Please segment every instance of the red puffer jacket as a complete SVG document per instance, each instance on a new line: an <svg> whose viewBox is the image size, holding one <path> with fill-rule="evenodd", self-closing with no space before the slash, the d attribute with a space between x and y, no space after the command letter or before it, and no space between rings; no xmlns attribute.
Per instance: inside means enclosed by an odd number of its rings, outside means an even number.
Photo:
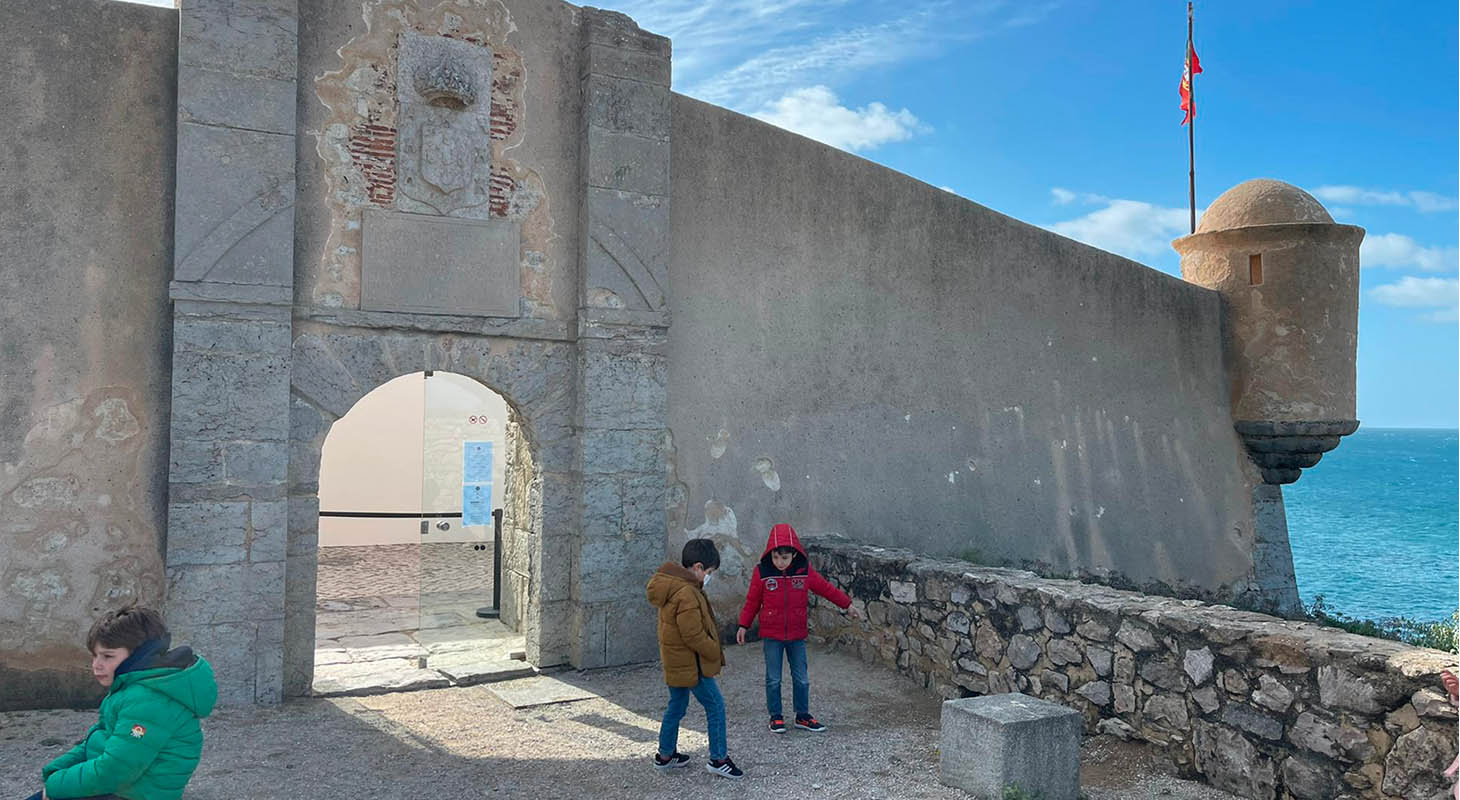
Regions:
<svg viewBox="0 0 1460 800"><path fill-rule="evenodd" d="M815 592L843 609L849 608L851 601L847 595L820 575L809 563L803 547L790 524L776 524L772 528L759 564L753 572L745 604L739 616L738 625L748 628L759 613L760 619L760 637L784 641L802 640L808 636L808 592ZM771 560L771 551L779 547L793 547L797 552L785 573L776 569Z"/></svg>

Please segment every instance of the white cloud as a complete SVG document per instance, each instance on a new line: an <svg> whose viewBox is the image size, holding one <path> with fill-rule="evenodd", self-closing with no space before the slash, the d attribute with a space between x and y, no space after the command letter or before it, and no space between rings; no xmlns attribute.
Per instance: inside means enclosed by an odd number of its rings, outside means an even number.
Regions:
<svg viewBox="0 0 1460 800"><path fill-rule="evenodd" d="M1454 270L1460 263L1460 251L1455 247L1424 247L1408 236L1395 233L1366 236L1360 248L1360 263L1362 267L1387 267L1400 268L1415 267L1427 271L1443 271Z"/></svg>
<svg viewBox="0 0 1460 800"><path fill-rule="evenodd" d="M1420 190L1401 191L1395 190L1378 190L1346 185L1327 185L1314 188L1311 194L1326 203L1340 203L1352 205L1412 207L1423 213L1453 210L1460 206L1455 198Z"/></svg>
<svg viewBox="0 0 1460 800"><path fill-rule="evenodd" d="M1066 205L1074 201L1077 197L1076 193L1069 190L1058 187L1053 187L1050 191L1055 203L1061 205Z"/></svg>
<svg viewBox="0 0 1460 800"><path fill-rule="evenodd" d="M852 109L840 104L834 92L826 86L813 86L792 91L752 115L757 118L835 147L852 151L873 149L889 142L902 141L928 130L907 108L894 112L881 103L873 102L859 109Z"/></svg>
<svg viewBox="0 0 1460 800"><path fill-rule="evenodd" d="M613 7L632 16L644 29L670 37L674 48L674 84L677 91L743 112L761 109L796 89L813 85L844 86L866 71L937 55L953 44L1036 22L1049 13L1052 3L1027 6L1000 0L908 0L895 4L856 0L622 0Z"/></svg>
<svg viewBox="0 0 1460 800"><path fill-rule="evenodd" d="M1045 226L1053 231L1093 246L1137 260L1147 256L1159 256L1170 252L1170 244L1173 239L1189 233L1189 209L1162 207L1146 202L1112 198L1091 194L1079 194L1062 189L1051 190L1057 202L1066 203L1078 198L1086 204L1100 204L1104 207L1074 219ZM1061 200L1068 195L1070 200Z"/></svg>
<svg viewBox="0 0 1460 800"><path fill-rule="evenodd" d="M1434 322L1449 322L1460 321L1460 278L1425 278L1413 276L1405 276L1395 283L1378 286L1370 290L1370 296L1382 304L1398 308L1439 309L1422 315L1423 319Z"/></svg>

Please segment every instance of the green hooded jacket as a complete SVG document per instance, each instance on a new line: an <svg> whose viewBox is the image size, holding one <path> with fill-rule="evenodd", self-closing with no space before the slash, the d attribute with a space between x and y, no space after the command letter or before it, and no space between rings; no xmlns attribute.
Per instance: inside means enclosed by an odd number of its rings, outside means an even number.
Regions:
<svg viewBox="0 0 1460 800"><path fill-rule="evenodd" d="M123 663L100 707L99 720L76 747L43 767L45 793L55 800L113 794L132 800L178 800L198 764L202 750L202 733L199 720L211 713L217 699L217 686L211 666L185 646L168 651L166 640L153 640L143 644L128 662L140 655L145 657L132 664ZM142 653L152 645L152 654Z"/></svg>

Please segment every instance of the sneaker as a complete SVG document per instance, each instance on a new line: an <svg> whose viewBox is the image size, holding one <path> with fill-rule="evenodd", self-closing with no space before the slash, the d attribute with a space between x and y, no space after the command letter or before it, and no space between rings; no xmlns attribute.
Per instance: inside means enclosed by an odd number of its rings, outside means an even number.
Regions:
<svg viewBox="0 0 1460 800"><path fill-rule="evenodd" d="M769 730L773 733L780 734L786 732L786 726L783 717L774 717L770 719L769 726Z"/></svg>
<svg viewBox="0 0 1460 800"><path fill-rule="evenodd" d="M795 721L795 726L800 729L813 732L824 732L828 729L812 717L807 716L805 717L798 717Z"/></svg>
<svg viewBox="0 0 1460 800"><path fill-rule="evenodd" d="M711 773L734 780L741 779L744 775L743 771L738 768L728 756L726 758L718 761L714 760L709 761L706 766L706 770Z"/></svg>
<svg viewBox="0 0 1460 800"><path fill-rule="evenodd" d="M690 759L689 756L676 752L666 758L656 753L654 756L654 767L661 770L675 768L686 767Z"/></svg>

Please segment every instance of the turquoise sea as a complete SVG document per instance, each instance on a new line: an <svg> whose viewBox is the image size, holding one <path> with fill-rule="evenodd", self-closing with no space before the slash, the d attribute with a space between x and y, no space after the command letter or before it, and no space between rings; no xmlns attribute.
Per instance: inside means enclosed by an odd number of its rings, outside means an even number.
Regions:
<svg viewBox="0 0 1460 800"><path fill-rule="evenodd" d="M1448 617L1460 604L1460 516L1457 510L1459 437L1456 430L1360 428L1293 484L1283 487L1291 545L1300 594L1306 605L1321 593L1329 607L1352 617L1377 619L1401 615L1427 621Z"/></svg>

